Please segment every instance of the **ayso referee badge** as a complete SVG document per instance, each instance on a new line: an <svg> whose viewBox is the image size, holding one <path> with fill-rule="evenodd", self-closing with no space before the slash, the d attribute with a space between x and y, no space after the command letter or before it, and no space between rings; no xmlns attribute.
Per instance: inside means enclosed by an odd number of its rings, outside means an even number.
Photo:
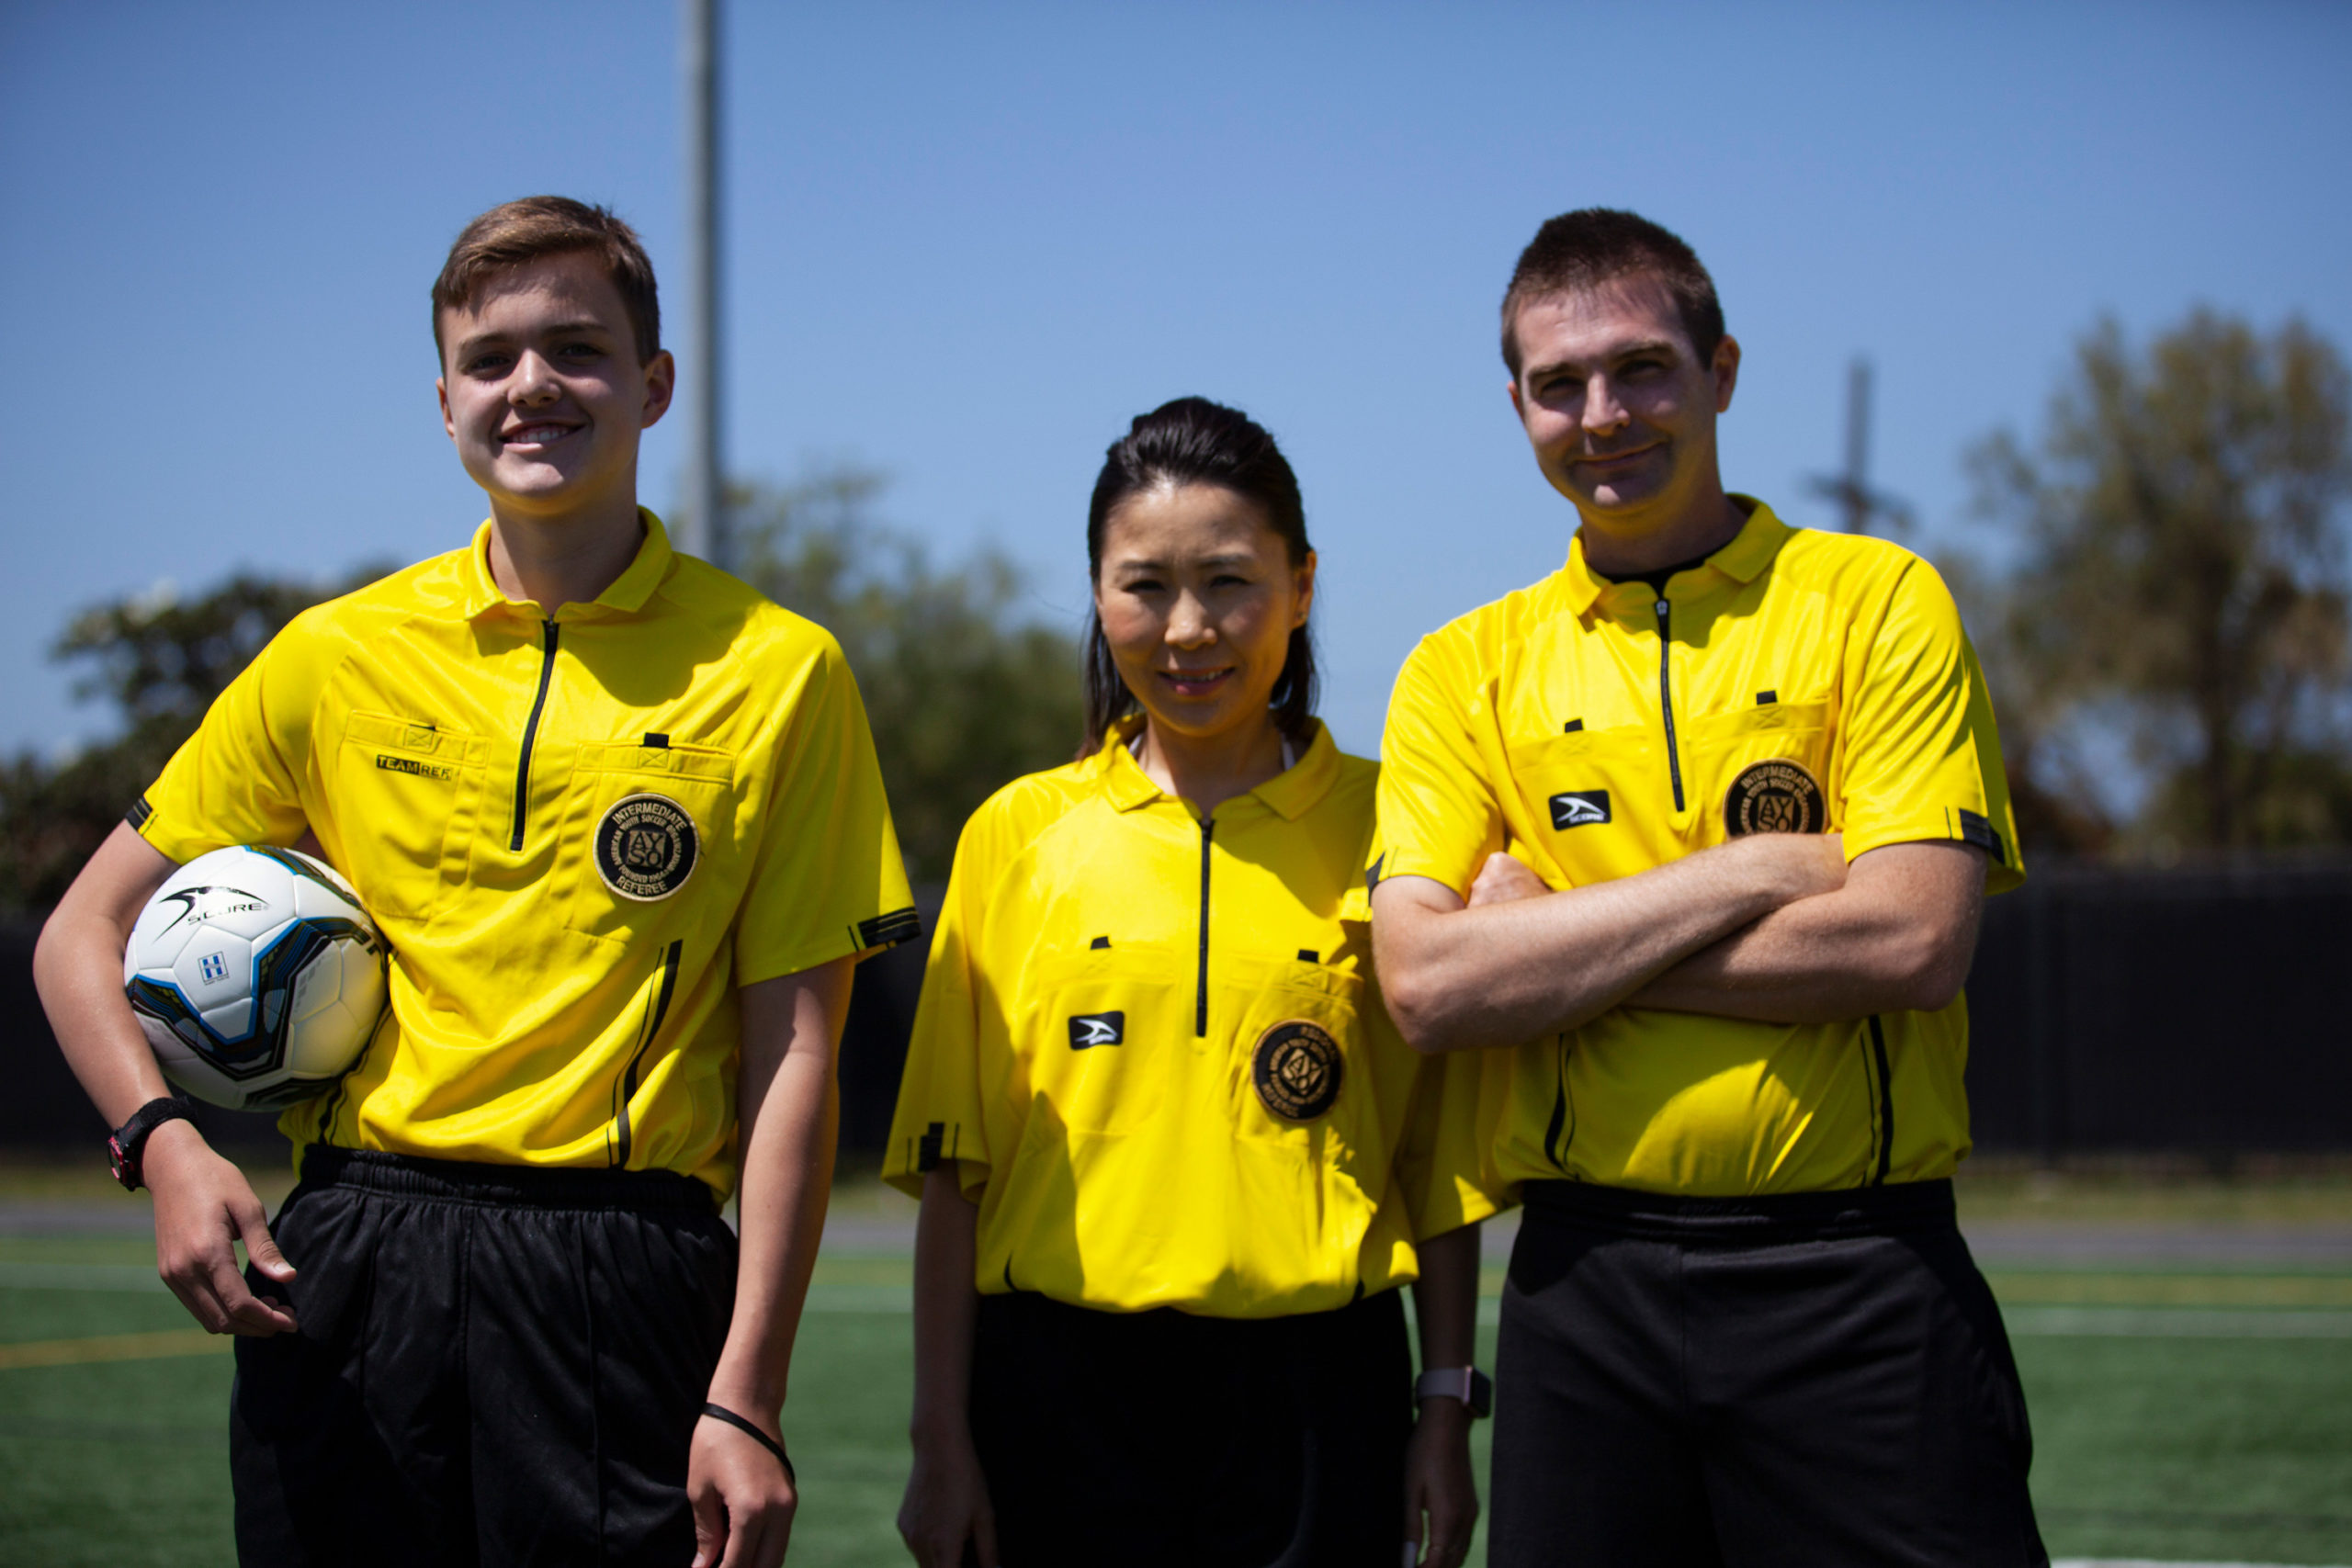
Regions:
<svg viewBox="0 0 2352 1568"><path fill-rule="evenodd" d="M1339 1043L1322 1025L1308 1021L1294 1020L1272 1024L1261 1037L1253 1052L1252 1077L1257 1094L1266 1110L1279 1120L1297 1123L1308 1122L1325 1114L1336 1101L1342 1082L1342 1061Z"/></svg>
<svg viewBox="0 0 2352 1568"><path fill-rule="evenodd" d="M692 817L677 802L658 794L630 795L615 803L599 820L594 848L595 865L605 886L617 896L636 901L654 901L669 897L685 884L699 859L699 834Z"/></svg>

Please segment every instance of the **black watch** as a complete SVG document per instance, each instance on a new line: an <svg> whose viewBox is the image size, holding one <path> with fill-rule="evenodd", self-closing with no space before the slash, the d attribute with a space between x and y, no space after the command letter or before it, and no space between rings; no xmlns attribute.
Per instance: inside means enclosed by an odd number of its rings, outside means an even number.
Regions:
<svg viewBox="0 0 2352 1568"><path fill-rule="evenodd" d="M1490 1416L1492 1405L1492 1382L1487 1375L1474 1367L1425 1370L1417 1380L1414 1392L1416 1403L1432 1397L1450 1397L1461 1400L1474 1419L1482 1419Z"/></svg>
<svg viewBox="0 0 2352 1568"><path fill-rule="evenodd" d="M121 1126L109 1134L108 1147L112 1175L128 1191L137 1191L142 1185L141 1158L145 1141L159 1125L175 1119L193 1120L193 1107L187 1100L166 1096L145 1103Z"/></svg>

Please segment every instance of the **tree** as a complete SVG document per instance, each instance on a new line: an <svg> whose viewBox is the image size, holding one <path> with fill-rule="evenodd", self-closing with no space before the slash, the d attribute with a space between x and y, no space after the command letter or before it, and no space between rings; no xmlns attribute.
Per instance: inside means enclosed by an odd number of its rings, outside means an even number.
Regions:
<svg viewBox="0 0 2352 1568"><path fill-rule="evenodd" d="M198 597L184 601L169 590L104 604L76 615L52 647L52 658L85 668L74 683L77 696L109 698L123 720L119 736L54 764L28 752L0 763L0 909L30 910L52 906L89 856L196 727L209 705L277 630L305 608L383 573L373 566L354 574L341 585L318 585L242 573Z"/></svg>
<svg viewBox="0 0 2352 1568"><path fill-rule="evenodd" d="M2111 321L2086 335L2032 451L2004 431L1971 452L1980 512L2007 527L2019 549L1986 654L2018 756L2030 761L2020 795L2084 798L2061 760L2081 757L2084 735L2106 725L2125 737L2151 787L2131 838L2217 850L2352 840L2352 750L2346 726L2347 624L2342 511L2351 489L2346 367L2332 344L2296 321L2266 338L2244 321L2201 310L2136 354Z"/></svg>
<svg viewBox="0 0 2352 1568"><path fill-rule="evenodd" d="M1002 553L985 548L948 570L933 570L922 546L880 525L871 513L884 480L869 471L842 468L823 471L786 488L737 487L729 499L745 547L744 577L780 604L826 626L841 641L864 697L909 874L918 881L944 881L963 824L984 799L1012 778L1069 761L1081 739L1080 662L1070 634L1021 615L1022 576Z"/></svg>
<svg viewBox="0 0 2352 1568"><path fill-rule="evenodd" d="M922 547L877 525L871 511L883 481L869 472L836 468L786 488L737 487L731 498L745 537L748 581L836 635L860 683L910 876L944 881L964 821L985 797L1012 778L1069 760L1081 734L1078 646L1069 634L1020 616L1021 577L1002 554L987 549L945 570L933 570ZM384 574L372 566L333 586L242 574L195 599L149 595L114 601L77 615L53 646L54 658L84 667L76 694L108 699L122 718L119 734L58 764L28 753L0 761L0 910L28 911L49 907L247 662L300 610Z"/></svg>

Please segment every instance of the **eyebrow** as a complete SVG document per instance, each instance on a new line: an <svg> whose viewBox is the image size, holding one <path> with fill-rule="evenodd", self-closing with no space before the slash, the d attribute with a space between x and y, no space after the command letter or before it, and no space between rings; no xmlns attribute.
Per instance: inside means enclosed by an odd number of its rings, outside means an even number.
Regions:
<svg viewBox="0 0 2352 1568"><path fill-rule="evenodd" d="M611 335L612 329L594 317L553 323L537 329L532 335L545 338L583 333L598 333ZM487 331L459 339L456 349L460 354L478 350L483 347L513 341L516 334L499 331Z"/></svg>
<svg viewBox="0 0 2352 1568"><path fill-rule="evenodd" d="M1613 348L1603 357L1605 361L1618 361L1643 354L1677 353L1677 345L1670 340L1661 338L1639 341ZM1578 369L1576 362L1562 361L1541 364L1531 367L1525 374L1531 382L1544 376Z"/></svg>
<svg viewBox="0 0 2352 1568"><path fill-rule="evenodd" d="M1200 558L1193 563L1202 569L1250 564L1254 558L1245 553L1225 553ZM1170 563L1156 558L1116 558L1110 563L1112 570L1170 570Z"/></svg>

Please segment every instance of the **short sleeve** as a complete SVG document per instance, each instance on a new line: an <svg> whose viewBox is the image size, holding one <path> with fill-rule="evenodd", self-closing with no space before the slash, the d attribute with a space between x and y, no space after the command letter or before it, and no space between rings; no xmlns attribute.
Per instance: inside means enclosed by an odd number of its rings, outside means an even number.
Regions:
<svg viewBox="0 0 2352 1568"><path fill-rule="evenodd" d="M1973 843L1986 852L1990 865L1987 892L2004 892L2024 879L1996 723L1981 669L1949 591L1927 562L1913 560L1897 580L1873 637L1858 637L1849 658L1847 688L1852 694L1842 727L1842 829L1849 859L1891 843L1939 840Z"/></svg>
<svg viewBox="0 0 2352 1568"><path fill-rule="evenodd" d="M316 634L314 615L308 613L285 627L215 700L197 731L168 761L158 779L130 809L128 820L157 850L181 864L219 848L248 843L293 844L307 827L302 784L311 774L311 739L314 714L332 655Z"/></svg>
<svg viewBox="0 0 2352 1568"><path fill-rule="evenodd" d="M1486 856L1504 847L1504 821L1500 802L1469 727L1468 694L1435 637L1419 645L1401 671L1390 705L1383 739L1372 882L1401 875L1421 875L1443 884L1465 899Z"/></svg>
<svg viewBox="0 0 2352 1568"><path fill-rule="evenodd" d="M734 938L737 984L749 985L917 937L921 930L902 864L862 700L839 646L827 635L775 735L773 780L756 861L741 906Z"/></svg>
<svg viewBox="0 0 2352 1568"><path fill-rule="evenodd" d="M930 953L881 1175L886 1182L920 1198L927 1173L946 1160L959 1161L963 1187L970 1194L984 1187L989 1162L978 1074L981 995L974 945L980 936L981 888L989 879L978 849L978 818L961 838Z"/></svg>

